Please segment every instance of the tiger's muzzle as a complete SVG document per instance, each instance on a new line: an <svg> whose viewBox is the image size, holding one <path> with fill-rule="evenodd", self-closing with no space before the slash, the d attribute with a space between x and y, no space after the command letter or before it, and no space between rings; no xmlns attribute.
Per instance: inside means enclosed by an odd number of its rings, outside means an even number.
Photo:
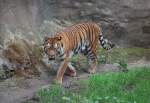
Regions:
<svg viewBox="0 0 150 103"><path fill-rule="evenodd" d="M51 62L51 60L55 60L56 56L56 50L50 49L49 48L46 52L47 56L48 54L48 58Z"/></svg>

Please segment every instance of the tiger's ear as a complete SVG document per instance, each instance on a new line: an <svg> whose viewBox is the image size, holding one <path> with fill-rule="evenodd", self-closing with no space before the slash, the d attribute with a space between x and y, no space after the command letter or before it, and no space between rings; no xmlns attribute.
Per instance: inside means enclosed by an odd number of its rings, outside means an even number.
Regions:
<svg viewBox="0 0 150 103"><path fill-rule="evenodd" d="M62 38L61 36L57 36L56 38L59 42Z"/></svg>

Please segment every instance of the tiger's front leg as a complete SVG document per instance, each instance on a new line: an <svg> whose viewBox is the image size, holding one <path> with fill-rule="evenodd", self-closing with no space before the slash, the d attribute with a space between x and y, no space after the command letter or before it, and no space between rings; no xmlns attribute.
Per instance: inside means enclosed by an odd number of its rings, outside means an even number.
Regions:
<svg viewBox="0 0 150 103"><path fill-rule="evenodd" d="M68 64L68 66L66 72L67 75L74 77L76 76L76 71L74 67L72 65L70 61Z"/></svg>
<svg viewBox="0 0 150 103"><path fill-rule="evenodd" d="M62 84L63 77L66 70L69 62L70 60L69 56L68 58L67 56L61 64L57 72L57 74L54 80L54 83L58 84Z"/></svg>

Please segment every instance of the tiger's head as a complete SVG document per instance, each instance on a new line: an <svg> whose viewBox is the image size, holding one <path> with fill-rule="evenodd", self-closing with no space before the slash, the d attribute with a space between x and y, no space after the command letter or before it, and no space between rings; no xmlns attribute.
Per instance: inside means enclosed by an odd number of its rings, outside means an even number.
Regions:
<svg viewBox="0 0 150 103"><path fill-rule="evenodd" d="M62 37L60 36L56 36L54 37L45 37L44 40L44 50L47 55L50 61L51 60L55 60L59 55L63 54L63 46L62 41L61 43Z"/></svg>

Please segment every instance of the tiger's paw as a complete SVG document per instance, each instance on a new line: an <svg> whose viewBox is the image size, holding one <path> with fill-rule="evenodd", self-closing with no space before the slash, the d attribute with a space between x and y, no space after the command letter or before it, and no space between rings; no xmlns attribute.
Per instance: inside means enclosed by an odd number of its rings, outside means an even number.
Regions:
<svg viewBox="0 0 150 103"><path fill-rule="evenodd" d="M74 69L67 68L66 73L64 74L71 76L71 77L75 77L76 75L76 70Z"/></svg>
<svg viewBox="0 0 150 103"><path fill-rule="evenodd" d="M87 72L90 74L92 74L96 73L96 69L89 69Z"/></svg>

